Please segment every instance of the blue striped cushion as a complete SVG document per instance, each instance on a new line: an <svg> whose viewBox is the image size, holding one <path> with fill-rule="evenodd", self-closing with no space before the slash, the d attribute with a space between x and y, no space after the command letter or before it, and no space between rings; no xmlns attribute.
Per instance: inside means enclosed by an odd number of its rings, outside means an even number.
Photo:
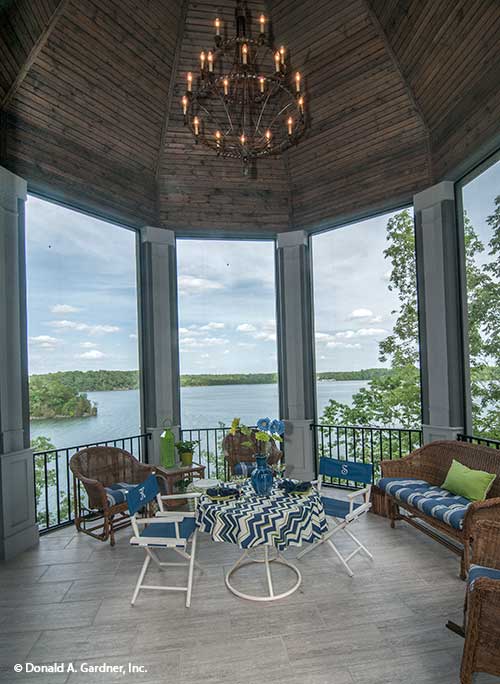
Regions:
<svg viewBox="0 0 500 684"><path fill-rule="evenodd" d="M249 477L253 472L256 467L256 462L246 462L242 461L235 464L233 470L235 476Z"/></svg>
<svg viewBox="0 0 500 684"><path fill-rule="evenodd" d="M465 515L472 502L464 497L459 496L437 486L433 486L423 480L403 478L382 478L378 484L379 488L403 503L413 506L425 514L435 518L455 529L462 530Z"/></svg>
<svg viewBox="0 0 500 684"><path fill-rule="evenodd" d="M126 500L128 490L136 486L135 484L125 483L122 482L113 484L105 488L106 492L106 496L109 506L117 505L125 502Z"/></svg>
<svg viewBox="0 0 500 684"><path fill-rule="evenodd" d="M489 578L490 579L500 580L500 570L482 566L475 565L471 565L467 581L469 586L470 590L473 590L473 585L475 581L481 577Z"/></svg>

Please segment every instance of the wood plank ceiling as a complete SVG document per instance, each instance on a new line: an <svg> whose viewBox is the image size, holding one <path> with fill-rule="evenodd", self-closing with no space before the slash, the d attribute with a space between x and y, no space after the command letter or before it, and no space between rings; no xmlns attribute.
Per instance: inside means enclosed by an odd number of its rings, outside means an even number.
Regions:
<svg viewBox="0 0 500 684"><path fill-rule="evenodd" d="M174 229L183 234L214 235L269 235L295 228L319 229L411 201L412 194L443 178L452 177L480 150L489 150L500 137L500 42L496 38L500 24L500 2L491 0L247 0L252 13L270 12L276 39L290 47L293 65L305 72L310 124L306 139L282 158L260 161L257 179L242 177L240 164L216 158L212 152L194 145L189 131L184 127L179 105L187 71L195 69L200 49L212 46L215 6L230 21L235 0L13 0L0 14L0 163L27 179L32 190L130 225L155 224Z"/></svg>

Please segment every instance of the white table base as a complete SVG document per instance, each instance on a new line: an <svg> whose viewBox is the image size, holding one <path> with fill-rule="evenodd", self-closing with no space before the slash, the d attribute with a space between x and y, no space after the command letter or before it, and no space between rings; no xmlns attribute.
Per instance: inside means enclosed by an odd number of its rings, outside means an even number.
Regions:
<svg viewBox="0 0 500 684"><path fill-rule="evenodd" d="M269 602L279 600L287 597L294 593L300 586L302 581L302 577L298 568L283 558L279 552L272 558L269 557L269 547L264 545L264 558L257 558L249 556L251 551L256 551L258 547L255 549L247 549L227 573L225 579L226 585L231 592L237 596L244 599L257 602ZM262 596L243 593L234 587L231 583L230 578L239 569L253 563L259 563L265 565L268 588L268 595ZM296 576L296 582L291 588L284 592L279 594L275 594L272 580L271 565L273 562L281 564L291 569Z"/></svg>

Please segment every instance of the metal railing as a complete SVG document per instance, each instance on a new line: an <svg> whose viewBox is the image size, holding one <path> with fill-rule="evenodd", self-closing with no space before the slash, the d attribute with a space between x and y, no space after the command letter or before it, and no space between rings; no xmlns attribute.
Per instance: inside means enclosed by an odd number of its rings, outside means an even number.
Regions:
<svg viewBox="0 0 500 684"><path fill-rule="evenodd" d="M481 445L500 450L500 441L492 439L462 434L458 434L457 437L458 441Z"/></svg>
<svg viewBox="0 0 500 684"><path fill-rule="evenodd" d="M410 429L363 426L328 425L315 424L311 426L314 437L314 446L317 464L321 455L341 460L346 460L372 464L374 482L380 475L380 461L397 459L406 455L423 444L423 438L421 429ZM326 478L324 483L348 489L352 488L352 483L332 478Z"/></svg>
<svg viewBox="0 0 500 684"><path fill-rule="evenodd" d="M193 428L181 430L181 440L198 441L198 446L195 452L195 460L206 467L205 476L208 478L212 478L228 480L230 476L228 465L225 459L222 445L224 438L230 431L230 427L221 426L216 428Z"/></svg>
<svg viewBox="0 0 500 684"><path fill-rule="evenodd" d="M72 455L78 451L87 448L97 446L109 446L121 448L127 451L143 462L148 463L148 443L151 437L150 433L98 442L34 453L33 457L36 515L40 534L71 524L74 518L73 491L73 479L69 464ZM85 493L79 490L79 495L84 499Z"/></svg>

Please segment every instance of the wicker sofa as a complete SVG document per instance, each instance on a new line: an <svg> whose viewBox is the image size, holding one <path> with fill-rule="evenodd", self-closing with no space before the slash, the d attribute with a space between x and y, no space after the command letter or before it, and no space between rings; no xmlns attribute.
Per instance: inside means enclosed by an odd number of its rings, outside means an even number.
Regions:
<svg viewBox="0 0 500 684"><path fill-rule="evenodd" d="M472 528L479 520L488 520L500 522L500 451L482 446L455 441L441 441L431 443L398 460L381 462L382 478L379 482L379 486L385 494L387 514L394 529L397 520L404 520L423 531L461 556L460 577L465 580L470 564ZM444 481L453 459L471 468L498 474L485 501L471 502L439 489ZM412 482L416 480L432 486L422 497L418 493L418 485ZM444 497L439 500L440 505L433 505L442 492Z"/></svg>

